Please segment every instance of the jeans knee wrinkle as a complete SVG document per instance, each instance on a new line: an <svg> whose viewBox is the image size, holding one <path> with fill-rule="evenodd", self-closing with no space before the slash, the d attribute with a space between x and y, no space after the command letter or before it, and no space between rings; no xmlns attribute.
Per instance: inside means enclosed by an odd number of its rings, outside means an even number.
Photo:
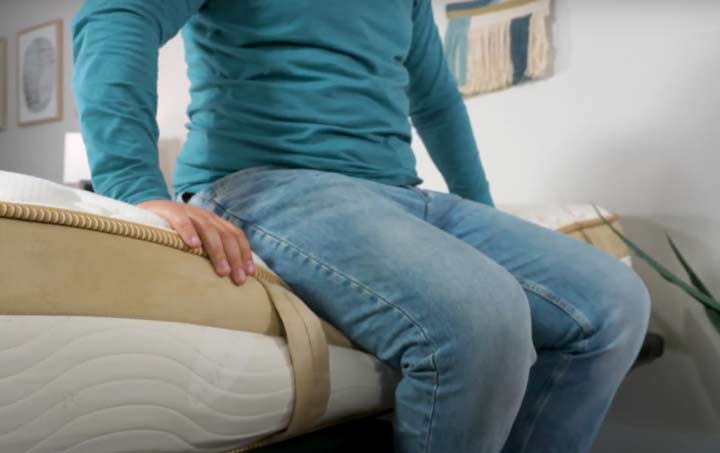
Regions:
<svg viewBox="0 0 720 453"><path fill-rule="evenodd" d="M597 332L597 327L578 309L568 302L560 298L544 286L518 276L515 276L525 290L533 293L551 303L569 316L581 329L586 338L590 337Z"/></svg>

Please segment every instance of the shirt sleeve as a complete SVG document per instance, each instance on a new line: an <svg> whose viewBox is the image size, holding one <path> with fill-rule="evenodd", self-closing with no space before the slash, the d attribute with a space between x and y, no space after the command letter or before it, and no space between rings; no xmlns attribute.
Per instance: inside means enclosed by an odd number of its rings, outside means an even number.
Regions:
<svg viewBox="0 0 720 453"><path fill-rule="evenodd" d="M86 146L95 190L101 194L134 204L153 199L170 199L158 162L157 89L159 48L177 33L206 0L87 0L71 23L74 64L73 87L82 133Z"/></svg>
<svg viewBox="0 0 720 453"><path fill-rule="evenodd" d="M494 206L466 108L446 61L438 31L433 18L430 0L415 0L413 15L413 32L411 48L405 62L409 75L408 95L410 102L410 117L428 151L431 158L441 173L448 186L450 192L468 199Z"/></svg>

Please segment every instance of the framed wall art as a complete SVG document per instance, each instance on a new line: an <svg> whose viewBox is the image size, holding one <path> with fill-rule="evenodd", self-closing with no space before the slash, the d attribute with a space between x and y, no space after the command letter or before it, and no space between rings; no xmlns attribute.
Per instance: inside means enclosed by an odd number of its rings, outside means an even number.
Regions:
<svg viewBox="0 0 720 453"><path fill-rule="evenodd" d="M17 37L17 105L18 126L27 126L42 123L61 120L63 111L62 104L62 78L63 34L62 20L58 19L20 31Z"/></svg>
<svg viewBox="0 0 720 453"><path fill-rule="evenodd" d="M478 1L456 0L444 0L446 15L448 20L444 46L449 66L458 83L460 91L466 98L508 88L527 82L547 78L551 65L552 58L549 22L552 9L551 0L484 0Z"/></svg>

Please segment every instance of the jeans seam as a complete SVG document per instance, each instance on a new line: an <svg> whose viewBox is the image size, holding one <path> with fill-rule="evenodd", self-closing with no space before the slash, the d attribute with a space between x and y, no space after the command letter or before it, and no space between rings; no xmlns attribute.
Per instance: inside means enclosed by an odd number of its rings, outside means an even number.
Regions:
<svg viewBox="0 0 720 453"><path fill-rule="evenodd" d="M396 310L416 328L423 336L427 344L431 346L432 352L430 358L432 368L434 372L432 401L425 442L424 450L428 451L429 447L433 418L437 400L437 395L439 387L439 370L437 366L436 359L438 348L430 339L428 335L419 323L404 310L383 296L368 288L360 282L330 265L321 261L313 256L305 252L287 240L277 236L254 224L249 223L232 212L227 209L215 200L208 200L214 205L222 211L223 215L231 217L242 223L244 229L247 228L252 229L263 235L273 239L278 242L293 250L310 261L320 268L324 268L333 273L337 276L348 281L351 285L373 297Z"/></svg>
<svg viewBox="0 0 720 453"><path fill-rule="evenodd" d="M437 227L447 232L446 224L446 220L453 212L456 208L459 202L470 201L462 198L451 193L446 193L438 192L444 196L457 197L458 199L453 201L455 202L449 207L451 208L446 209L441 217L437 219L434 219L432 223ZM428 195L430 199L432 199L432 195Z"/></svg>
<svg viewBox="0 0 720 453"><path fill-rule="evenodd" d="M552 375L552 379L546 387L544 394L536 406L536 410L530 426L525 430L526 434L519 452L520 453L525 451L529 443L529 441L534 431L540 413L544 410L548 403L553 389L556 385L558 381L562 378L570 363L570 357L565 354L561 354L563 358L563 362L558 366L555 369Z"/></svg>
<svg viewBox="0 0 720 453"><path fill-rule="evenodd" d="M423 202L424 208L423 216L423 220L427 221L429 217L430 201L431 200L430 196L426 193L420 188L416 186L410 185L405 186L419 195Z"/></svg>
<svg viewBox="0 0 720 453"><path fill-rule="evenodd" d="M544 286L515 275L516 278L525 290L533 293L551 303L569 316L581 329L586 338L592 336L596 330L590 321L583 315L581 311L576 308L569 303L559 298ZM587 341L583 341L583 350L585 348Z"/></svg>

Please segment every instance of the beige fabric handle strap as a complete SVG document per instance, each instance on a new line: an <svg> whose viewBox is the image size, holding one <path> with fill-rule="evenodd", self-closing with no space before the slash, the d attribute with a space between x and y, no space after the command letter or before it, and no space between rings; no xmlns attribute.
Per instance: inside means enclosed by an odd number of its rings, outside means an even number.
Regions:
<svg viewBox="0 0 720 453"><path fill-rule="evenodd" d="M294 391L295 395L293 412L287 428L280 434L284 437L290 437L310 430L326 410L330 392L329 367L329 347L320 320L295 294L279 286L262 282L269 295L285 329L290 357L293 365Z"/></svg>
<svg viewBox="0 0 720 453"><path fill-rule="evenodd" d="M260 281L272 302L284 327L290 356L293 367L294 395L294 407L286 430L269 435L241 448L230 450L225 453L243 453L288 439L311 431L315 428L320 417L325 413L330 395L329 362L329 347L320 319L295 295L285 288L266 281Z"/></svg>

